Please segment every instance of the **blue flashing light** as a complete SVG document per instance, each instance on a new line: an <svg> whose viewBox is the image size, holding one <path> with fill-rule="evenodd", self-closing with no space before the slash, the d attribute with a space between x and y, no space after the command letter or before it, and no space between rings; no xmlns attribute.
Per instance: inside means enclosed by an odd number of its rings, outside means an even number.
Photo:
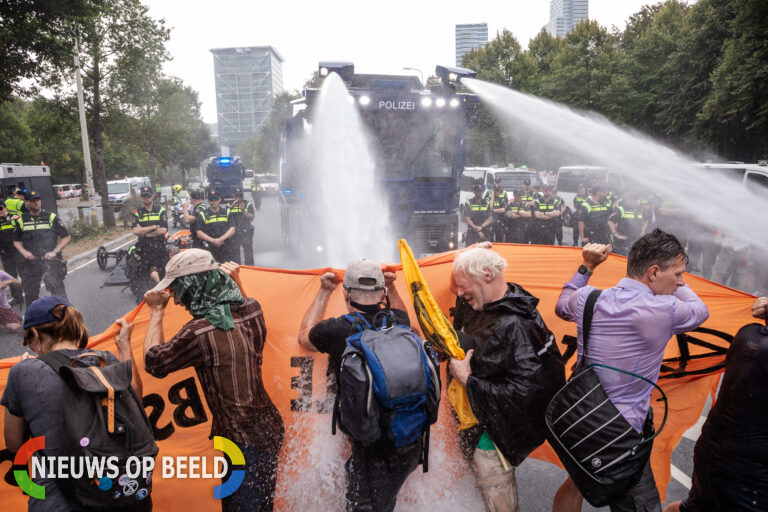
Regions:
<svg viewBox="0 0 768 512"><path fill-rule="evenodd" d="M230 165L231 163L231 158L227 157L220 157L218 160L219 165Z"/></svg>
<svg viewBox="0 0 768 512"><path fill-rule="evenodd" d="M283 194L285 195L289 195L291 194L291 190L289 189L285 189L284 191L283 189Z"/></svg>

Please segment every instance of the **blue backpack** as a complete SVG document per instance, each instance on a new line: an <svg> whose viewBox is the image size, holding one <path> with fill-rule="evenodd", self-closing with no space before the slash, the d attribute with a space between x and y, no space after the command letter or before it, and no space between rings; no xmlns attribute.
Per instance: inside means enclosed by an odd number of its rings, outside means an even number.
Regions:
<svg viewBox="0 0 768 512"><path fill-rule="evenodd" d="M394 317L389 310L376 315L373 322L376 326L381 318L381 324L374 328L360 313L343 317L352 324L353 333L346 339L347 346L341 360L339 387L334 408L332 430L334 435L337 423L353 440L367 446L386 437L396 448L408 447L424 436L424 444L421 461L426 473L428 465L429 428L437 419L441 387L436 353L408 327L394 323Z"/></svg>

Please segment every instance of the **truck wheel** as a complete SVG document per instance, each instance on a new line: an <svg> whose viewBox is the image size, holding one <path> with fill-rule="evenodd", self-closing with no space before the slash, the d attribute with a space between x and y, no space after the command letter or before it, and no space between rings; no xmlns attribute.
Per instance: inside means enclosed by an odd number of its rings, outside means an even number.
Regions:
<svg viewBox="0 0 768 512"><path fill-rule="evenodd" d="M572 227L573 217L573 215L569 208L565 208L567 209L562 213L563 225L566 227Z"/></svg>

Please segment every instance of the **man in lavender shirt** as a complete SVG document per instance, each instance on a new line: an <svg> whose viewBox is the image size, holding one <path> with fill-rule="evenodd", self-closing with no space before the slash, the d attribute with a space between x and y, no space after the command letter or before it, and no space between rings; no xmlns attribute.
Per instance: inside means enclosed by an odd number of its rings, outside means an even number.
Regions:
<svg viewBox="0 0 768 512"><path fill-rule="evenodd" d="M658 377L666 345L673 335L690 331L702 324L708 317L707 307L683 281L687 260L684 248L674 236L657 229L633 243L628 256L626 276L615 287L604 290L595 304L586 363L600 363L641 375L654 382ZM563 319L576 323L578 335L578 356L583 357L582 326L585 302L594 287L587 284L592 272L610 255L611 245L587 244L583 249L583 263L563 288L556 306L556 314ZM603 371L598 376L612 402L639 433L649 413L652 386L639 379L617 372ZM639 482L623 496L610 505L611 511L661 511L661 503L649 462ZM581 511L582 496L569 478L556 493L553 511Z"/></svg>

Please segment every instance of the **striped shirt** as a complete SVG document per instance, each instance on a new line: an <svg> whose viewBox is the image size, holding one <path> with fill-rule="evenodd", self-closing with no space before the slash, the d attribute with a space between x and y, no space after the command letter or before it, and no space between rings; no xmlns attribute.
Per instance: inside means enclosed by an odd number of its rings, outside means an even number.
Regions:
<svg viewBox="0 0 768 512"><path fill-rule="evenodd" d="M235 327L226 331L214 326L205 318L195 319L189 322L167 343L150 348L145 357L146 372L161 379L171 372L190 367L195 368L212 415L212 435L221 435L233 441L267 451L276 452L281 446L284 435L283 423L279 413L264 388L261 370L263 349L266 337L266 328L261 307L256 300L248 298L242 306L233 306L231 310Z"/></svg>

